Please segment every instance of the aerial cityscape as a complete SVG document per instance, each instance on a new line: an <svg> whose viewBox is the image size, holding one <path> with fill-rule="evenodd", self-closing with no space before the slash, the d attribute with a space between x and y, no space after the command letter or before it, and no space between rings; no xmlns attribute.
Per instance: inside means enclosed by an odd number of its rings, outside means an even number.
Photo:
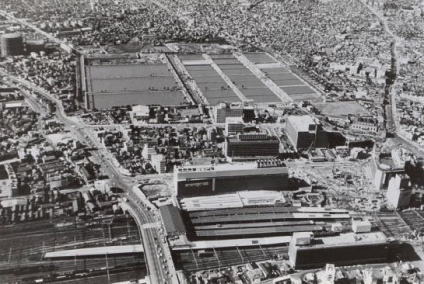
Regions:
<svg viewBox="0 0 424 284"><path fill-rule="evenodd" d="M255 284L424 284L424 0L0 0L0 283L127 284Z"/></svg>

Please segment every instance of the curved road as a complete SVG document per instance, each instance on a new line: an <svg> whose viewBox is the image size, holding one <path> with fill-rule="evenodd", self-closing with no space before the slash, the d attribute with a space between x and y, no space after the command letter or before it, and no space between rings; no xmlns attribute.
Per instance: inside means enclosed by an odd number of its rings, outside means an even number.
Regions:
<svg viewBox="0 0 424 284"><path fill-rule="evenodd" d="M157 228L144 228L142 225L158 221L153 211L143 209L148 207L145 200L139 197L141 192L137 186L137 179L123 175L119 168L113 164L111 154L104 148L100 144L94 136L90 128L75 120L67 116L60 100L52 94L30 82L18 77L13 76L0 69L0 75L6 76L21 88L25 88L35 92L52 102L56 104L56 117L70 129L79 140L86 142L91 146L99 149L93 153L94 158L99 162L106 173L110 176L117 186L127 191L129 211L136 221L141 232L144 250L147 261L147 267L151 283L179 283L168 246L162 242L162 236Z"/></svg>

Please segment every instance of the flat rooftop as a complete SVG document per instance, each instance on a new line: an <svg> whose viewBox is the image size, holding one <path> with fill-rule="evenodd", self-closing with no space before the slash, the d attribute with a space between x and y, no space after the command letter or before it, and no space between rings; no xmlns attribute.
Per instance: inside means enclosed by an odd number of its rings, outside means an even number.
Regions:
<svg viewBox="0 0 424 284"><path fill-rule="evenodd" d="M95 256L99 256L119 254L125 254L142 253L144 250L142 245L123 245L121 246L108 246L100 247L84 248L76 249L62 250L51 252L47 252L44 257L47 258L67 258L72 257Z"/></svg>
<svg viewBox="0 0 424 284"><path fill-rule="evenodd" d="M292 238L291 236L279 236L277 237L272 237L250 238L237 239L225 240L212 240L198 241L183 243L176 242L172 244L172 250L180 251L183 250L190 250L216 248L225 248L244 247L248 247L261 245L264 246L269 245L284 244L289 244Z"/></svg>
<svg viewBox="0 0 424 284"><path fill-rule="evenodd" d="M347 214L330 214L316 213L312 214L306 213L285 213L279 212L265 213L259 212L256 214L238 214L222 216L193 217L191 217L191 222L194 224L226 223L243 222L254 222L268 220L266 221L272 222L275 220L295 220L299 219L318 220L330 220L349 219L351 215Z"/></svg>
<svg viewBox="0 0 424 284"><path fill-rule="evenodd" d="M346 246L358 245L375 244L384 243L388 241L384 233L380 232L376 232L356 234L352 232L348 233L342 234L338 236L322 237L324 238L315 239L316 242L310 245L304 247L319 248L323 247Z"/></svg>
<svg viewBox="0 0 424 284"><path fill-rule="evenodd" d="M317 123L311 116L307 115L304 115L300 116L290 116L287 118L287 122L291 122L290 123L297 131L301 132L305 132L309 131L309 126L312 125L316 125Z"/></svg>
<svg viewBox="0 0 424 284"><path fill-rule="evenodd" d="M292 224L288 226L269 226L253 228L232 228L209 230L196 230L196 235L199 237L208 237L212 238L217 237L242 236L259 235L285 234L290 234L296 232L301 232L320 231L323 229L322 226L316 225L300 225Z"/></svg>
<svg viewBox="0 0 424 284"><path fill-rule="evenodd" d="M181 234L186 232L186 228L179 209L176 207L172 205L166 205L159 208L163 223L164 223L165 229L168 234Z"/></svg>
<svg viewBox="0 0 424 284"><path fill-rule="evenodd" d="M255 162L248 162L244 163L240 163L234 164L230 163L224 164L206 165L208 166L202 165L177 167L175 172L177 173L179 178L187 178L189 177L194 178L198 178L207 177L213 175L218 175L223 177L227 176L248 175L273 174L288 174L288 170L285 166L269 167L258 167L258 164Z"/></svg>
<svg viewBox="0 0 424 284"><path fill-rule="evenodd" d="M257 236L266 234L271 235L279 234L284 235L290 234L297 232L319 231L323 230L323 226L342 220L349 220L351 216L347 212L333 211L319 212L323 210L304 212L298 212L302 208L275 206L264 206L260 207L233 208L203 211L185 212L185 217L195 236L199 238L230 237L241 236Z"/></svg>
<svg viewBox="0 0 424 284"><path fill-rule="evenodd" d="M327 209L319 207L293 207L271 206L265 206L261 207L250 207L233 209L231 208L227 209L204 211L190 212L190 216L200 217L201 216L205 217L208 216L223 216L237 214L250 214L273 213L281 213L279 212L288 213L307 213L338 214L348 214L348 211L343 209Z"/></svg>

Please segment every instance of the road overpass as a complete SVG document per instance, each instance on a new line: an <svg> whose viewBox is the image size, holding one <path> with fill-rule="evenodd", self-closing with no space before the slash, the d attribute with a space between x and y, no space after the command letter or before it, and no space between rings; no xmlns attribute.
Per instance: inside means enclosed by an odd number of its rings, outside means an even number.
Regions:
<svg viewBox="0 0 424 284"><path fill-rule="evenodd" d="M155 217L153 212L146 209L145 200L140 198L137 191L137 187L132 187L137 181L135 178L124 176L117 166L113 164L108 151L102 147L96 147L100 150L93 152L93 157L106 173L114 182L116 186L120 187L127 192L128 198L128 204L130 208L130 212L138 224L142 237L144 250L147 261L147 267L151 283L179 283L171 257L161 258L160 254L171 256L168 245L160 241L162 238L157 227L141 227L145 224L155 223ZM95 138L92 132L92 129L81 122L67 115L60 100L57 97L27 80L13 76L0 69L0 75L8 76L10 80L16 83L18 87L22 89L24 87L32 91L56 104L56 118L72 131L76 138L93 146L98 146L99 142ZM158 179L161 176L157 175Z"/></svg>

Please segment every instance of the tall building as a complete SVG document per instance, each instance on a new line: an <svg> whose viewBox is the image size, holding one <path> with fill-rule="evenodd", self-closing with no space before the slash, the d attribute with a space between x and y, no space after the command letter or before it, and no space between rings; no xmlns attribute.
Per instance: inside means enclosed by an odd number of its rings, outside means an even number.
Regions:
<svg viewBox="0 0 424 284"><path fill-rule="evenodd" d="M22 55L24 52L24 47L23 38L21 34L17 33L13 33L9 34L3 34L1 37L0 43L1 49L1 56L5 57L10 56Z"/></svg>
<svg viewBox="0 0 424 284"><path fill-rule="evenodd" d="M375 154L372 160L371 167L371 171L374 178L373 182L376 190L387 189L389 184L390 179L398 174L405 174L405 164L403 163L398 164L394 158L393 160L393 155L395 152L390 153L383 153Z"/></svg>
<svg viewBox="0 0 424 284"><path fill-rule="evenodd" d="M162 154L155 154L151 155L151 164L158 174L166 173L166 159L164 155Z"/></svg>
<svg viewBox="0 0 424 284"><path fill-rule="evenodd" d="M244 134L240 134L234 137L228 137L225 143L224 147L225 151L225 155L230 158L235 158L240 157L244 158L267 157L277 157L279 154L280 145L279 141L277 137L268 135L263 133L255 133L253 134L248 133Z"/></svg>
<svg viewBox="0 0 424 284"><path fill-rule="evenodd" d="M387 201L390 206L397 209L400 208L407 208L410 203L412 192L412 188L410 182L409 177L404 174L398 174L390 179L387 192Z"/></svg>
<svg viewBox="0 0 424 284"><path fill-rule="evenodd" d="M238 164L219 164L207 166L187 166L174 168L174 187L176 191L175 195L178 197L186 197L212 195L241 191L254 190L270 190L279 191L286 190L288 185L288 171L284 164L280 161L273 163L268 163L264 162L253 162Z"/></svg>
<svg viewBox="0 0 424 284"><path fill-rule="evenodd" d="M319 123L314 119L310 116L306 115L300 116L288 116L286 123L286 132L289 139L292 144L296 150L305 149L316 146L317 135L320 133L321 127Z"/></svg>

